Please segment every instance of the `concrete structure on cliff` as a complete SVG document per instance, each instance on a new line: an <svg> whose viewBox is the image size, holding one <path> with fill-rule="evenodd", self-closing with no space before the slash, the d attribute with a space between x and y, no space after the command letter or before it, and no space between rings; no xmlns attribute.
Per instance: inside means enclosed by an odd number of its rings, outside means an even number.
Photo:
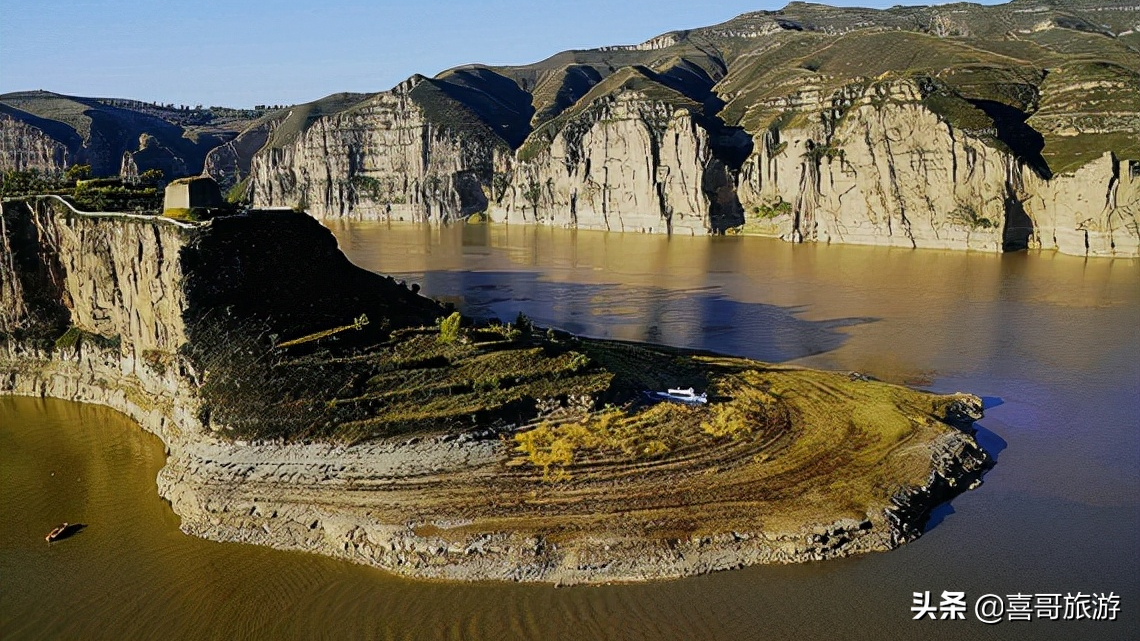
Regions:
<svg viewBox="0 0 1140 641"><path fill-rule="evenodd" d="M217 208L224 205L218 184L210 176L194 176L174 180L165 187L164 210Z"/></svg>

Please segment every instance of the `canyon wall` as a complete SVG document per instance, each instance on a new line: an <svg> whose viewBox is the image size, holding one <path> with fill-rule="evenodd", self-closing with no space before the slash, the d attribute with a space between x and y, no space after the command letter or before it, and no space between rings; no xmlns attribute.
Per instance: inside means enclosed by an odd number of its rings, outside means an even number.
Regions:
<svg viewBox="0 0 1140 641"><path fill-rule="evenodd" d="M0 167L21 170L35 169L47 172L62 171L74 162L67 145L48 135L39 128L0 112Z"/></svg>
<svg viewBox="0 0 1140 641"><path fill-rule="evenodd" d="M496 222L544 224L591 229L685 234L740 233L774 236L793 242L855 243L998 252L1028 248L1054 249L1074 255L1140 256L1137 212L1140 207L1140 161L1121 160L1109 153L1068 174L1048 176L997 137L995 125L978 109L931 78L852 83L829 92L810 87L762 105L776 115L753 139L752 152L737 169L723 159L713 144L718 132L692 108L629 90L603 96L562 124L551 140L531 139L513 155L433 123L402 88L376 97L365 108L320 119L290 146L260 151L253 159L253 197L256 205L304 207L318 217L446 222L479 213Z"/></svg>
<svg viewBox="0 0 1140 641"><path fill-rule="evenodd" d="M630 91L601 101L566 125L534 159L517 163L506 189L496 197L488 212L491 220L543 224L590 229L700 235L739 224L740 208L733 193L731 171L712 154L709 132L697 122L692 112Z"/></svg>
<svg viewBox="0 0 1140 641"><path fill-rule="evenodd" d="M738 189L746 211L745 231L795 240L995 251L1036 247L1080 255L1133 256L1140 254L1137 215L1140 207L1140 161L1122 161L1107 153L1071 174L1045 178L993 138L992 129L972 130L957 126L930 106L932 92L944 89L911 81L897 81L864 86L854 85L825 98L813 93L777 105L802 114L792 126L770 128L756 139L755 151L742 168Z"/></svg>
<svg viewBox="0 0 1140 641"><path fill-rule="evenodd" d="M423 85L424 79L416 77L345 111L320 118L288 145L263 148L253 159L250 177L254 205L269 207L298 207L318 217L447 221L487 209L486 186L490 185L496 154L505 152L505 145L488 132L476 131L427 117L422 102L435 97L431 86Z"/></svg>

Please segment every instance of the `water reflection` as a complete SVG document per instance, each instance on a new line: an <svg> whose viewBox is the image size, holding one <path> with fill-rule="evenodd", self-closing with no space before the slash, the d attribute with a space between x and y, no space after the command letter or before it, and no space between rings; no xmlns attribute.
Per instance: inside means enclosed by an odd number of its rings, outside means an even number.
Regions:
<svg viewBox="0 0 1140 641"><path fill-rule="evenodd" d="M399 276L422 284L425 291L456 304L463 312L478 318L497 318L511 323L521 311L538 324L592 337L651 342L738 355L774 362L792 360L837 349L847 337L840 329L874 321L868 317L812 321L800 317L801 308L741 302L725 297L716 286L689 290L547 281L539 273L520 271L432 271L424 273L404 273Z"/></svg>
<svg viewBox="0 0 1140 641"><path fill-rule="evenodd" d="M1137 261L1088 260L1052 254L993 255L884 248L799 246L753 238L670 238L512 226L430 227L346 224L333 227L350 258L370 269L422 278L426 294L457 296L467 308L510 320L521 309L540 322L622 338L651 340L831 368L864 371L889 380L908 380L941 391L965 390L1001 400L980 424L981 444L1001 458L982 488L959 496L926 536L893 552L816 564L760 567L670 582L557 590L547 586L415 582L320 557L202 541L182 535L168 506L157 498L154 478L162 459L161 444L115 413L76 404L0 398L0 638L686 639L767 638L959 639L1131 639L1140 624L1140 569L1135 542L1140 526L1140 280ZM984 593L1114 591L1123 598L1120 622L955 623L910 621L911 591L930 589ZM66 519L90 524L83 534L49 549L42 535Z"/></svg>

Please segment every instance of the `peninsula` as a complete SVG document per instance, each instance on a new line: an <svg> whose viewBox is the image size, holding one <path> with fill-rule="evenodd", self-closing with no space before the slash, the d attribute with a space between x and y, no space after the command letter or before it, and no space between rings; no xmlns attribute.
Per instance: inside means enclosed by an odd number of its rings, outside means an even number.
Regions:
<svg viewBox="0 0 1140 641"><path fill-rule="evenodd" d="M5 201L0 231L0 393L52 397L103 404L123 412L165 441L169 456L157 484L190 535L322 553L416 577L584 583L677 577L756 563L816 560L896 547L919 536L932 507L977 484L991 461L971 436L982 402L972 394L937 395L888 384L851 372L825 372L646 345L592 340L533 326L527 318L474 320L417 293L418 288L353 266L341 253L332 234L304 212L255 210L196 222L152 215L82 212L62 197L42 196ZM649 403L644 391L687 387L707 394L708 404Z"/></svg>

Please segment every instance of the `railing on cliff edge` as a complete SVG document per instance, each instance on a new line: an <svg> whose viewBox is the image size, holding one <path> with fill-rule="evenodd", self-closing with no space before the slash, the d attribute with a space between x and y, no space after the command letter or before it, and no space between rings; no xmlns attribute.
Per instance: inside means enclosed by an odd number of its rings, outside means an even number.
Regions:
<svg viewBox="0 0 1140 641"><path fill-rule="evenodd" d="M54 199L65 205L71 212L79 216L94 218L122 218L167 224L186 229L195 229L202 224L176 220L159 214L135 214L123 212L87 212L79 210L70 202L61 196L53 194L26 197L39 200L46 199Z"/></svg>

